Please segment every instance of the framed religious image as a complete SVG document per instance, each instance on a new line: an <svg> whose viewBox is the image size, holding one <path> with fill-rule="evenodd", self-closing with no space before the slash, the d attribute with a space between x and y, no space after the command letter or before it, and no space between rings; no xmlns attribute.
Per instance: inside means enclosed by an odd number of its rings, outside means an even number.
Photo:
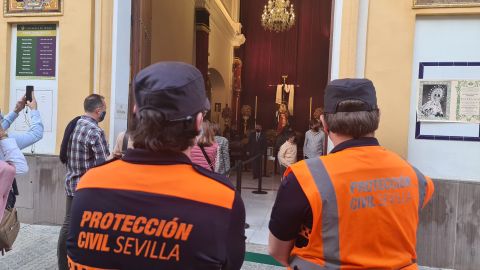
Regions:
<svg viewBox="0 0 480 270"><path fill-rule="evenodd" d="M63 0L4 0L4 17L11 16L57 16L63 14Z"/></svg>
<svg viewBox="0 0 480 270"><path fill-rule="evenodd" d="M221 103L215 103L214 111L217 112L221 112Z"/></svg>
<svg viewBox="0 0 480 270"><path fill-rule="evenodd" d="M451 81L420 81L419 86L418 99L417 116L419 121L450 121L451 119L450 113L451 93Z"/></svg>
<svg viewBox="0 0 480 270"><path fill-rule="evenodd" d="M469 7L480 6L480 0L413 0L413 8L429 8L448 7Z"/></svg>

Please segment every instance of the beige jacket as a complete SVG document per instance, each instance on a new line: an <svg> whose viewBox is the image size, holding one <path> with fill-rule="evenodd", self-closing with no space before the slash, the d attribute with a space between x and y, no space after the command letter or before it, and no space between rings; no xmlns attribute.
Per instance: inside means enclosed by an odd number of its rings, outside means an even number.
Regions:
<svg viewBox="0 0 480 270"><path fill-rule="evenodd" d="M117 158L121 158L122 156L122 151L126 149L122 149L123 145L123 140L125 135L125 131L122 131L117 137L115 145L113 151L108 158L109 160L115 157ZM133 149L133 142L129 137L127 145L127 149L129 149Z"/></svg>
<svg viewBox="0 0 480 270"><path fill-rule="evenodd" d="M289 166L297 161L297 145L289 142L290 141L286 141L280 148L278 154L278 160L280 164L281 165L285 167Z"/></svg>

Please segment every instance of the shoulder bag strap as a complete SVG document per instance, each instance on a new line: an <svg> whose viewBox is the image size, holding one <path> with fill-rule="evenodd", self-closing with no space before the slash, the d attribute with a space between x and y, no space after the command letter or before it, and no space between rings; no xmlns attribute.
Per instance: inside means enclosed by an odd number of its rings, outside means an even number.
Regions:
<svg viewBox="0 0 480 270"><path fill-rule="evenodd" d="M213 172L214 170L214 169L212 165L212 163L205 150L204 147L199 145L200 148L210 167Z"/></svg>

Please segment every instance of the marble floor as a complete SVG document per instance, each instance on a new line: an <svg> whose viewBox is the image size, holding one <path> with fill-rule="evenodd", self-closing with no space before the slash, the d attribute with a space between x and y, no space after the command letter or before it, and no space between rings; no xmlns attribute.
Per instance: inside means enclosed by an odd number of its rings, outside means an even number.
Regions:
<svg viewBox="0 0 480 270"><path fill-rule="evenodd" d="M267 245L269 232L268 228L268 224L270 217L271 210L275 200L278 188L280 184L280 177L279 175L262 178L262 190L267 192L267 194L256 194L252 192L258 190L258 179L252 179L251 172L244 172L242 176L242 190L241 194L246 208L246 221L250 227L246 231L247 243L263 245ZM232 177L231 181L236 182L234 177Z"/></svg>

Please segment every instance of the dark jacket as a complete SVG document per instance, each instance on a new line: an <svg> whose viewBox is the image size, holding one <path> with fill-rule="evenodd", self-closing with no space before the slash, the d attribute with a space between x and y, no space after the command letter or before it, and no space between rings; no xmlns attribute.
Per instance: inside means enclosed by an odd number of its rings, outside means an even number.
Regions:
<svg viewBox="0 0 480 270"><path fill-rule="evenodd" d="M257 141L256 136L256 132L253 132L249 135L247 151L251 154L249 155L252 156L259 154L265 154L267 146L267 142L266 138L265 133L261 132L259 137Z"/></svg>
<svg viewBox="0 0 480 270"><path fill-rule="evenodd" d="M69 122L65 129L60 149L60 153L59 157L62 164L67 164L68 157L67 156L68 145L71 135L73 132L76 126L77 122L80 118L80 115Z"/></svg>

